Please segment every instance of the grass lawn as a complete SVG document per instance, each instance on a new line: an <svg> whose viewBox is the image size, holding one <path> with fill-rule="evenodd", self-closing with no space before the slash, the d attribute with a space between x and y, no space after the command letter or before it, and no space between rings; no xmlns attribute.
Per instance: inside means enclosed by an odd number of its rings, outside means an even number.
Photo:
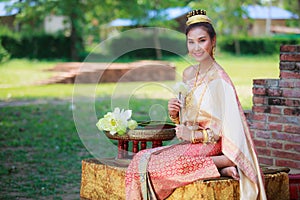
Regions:
<svg viewBox="0 0 300 200"><path fill-rule="evenodd" d="M127 91L130 88L135 88L137 84L142 86L135 91L135 95L142 97L156 97L165 99L169 99L173 95L169 92L165 92L167 87L171 87L176 82L162 82L158 84L140 83L130 83L112 84L110 83L98 85L89 85L85 84L73 86L73 85L60 84L50 85L39 85L35 83L48 78L53 75L53 73L45 70L55 66L58 61L45 62L22 60L13 60L7 63L0 64L0 101L28 100L40 98L47 99L72 99L73 91L75 88L75 91L93 90L93 94L89 95L99 97L110 96L115 93ZM221 64L225 70L231 77L235 85L241 102L244 109L251 109L252 103L252 80L260 78L278 78L279 74L279 56L236 56L225 54L221 54L217 56L217 62ZM187 59L173 58L172 57L165 60L175 63L179 80L183 70L191 63L185 60ZM160 95L163 91L164 95ZM121 88L127 88L124 90Z"/></svg>
<svg viewBox="0 0 300 200"><path fill-rule="evenodd" d="M98 133L94 125L96 119L111 110L111 106L125 104L133 110L133 118L137 120L164 119L168 100L172 95L167 88L172 86L174 82L164 82L160 84L132 83L89 85L76 85L77 96L74 102L80 102L73 108L71 102L74 85L34 85L39 81L50 77L53 73L44 70L55 65L58 61L47 62L22 60L12 60L7 63L0 64L0 170L1 181L0 199L79 199L81 167L81 159L89 158L100 152L104 156L114 155L101 142L97 144ZM251 109L251 91L253 78L278 78L279 70L279 58L275 56L244 56L238 57L230 55L220 54L217 60L225 69L231 77L237 88L244 109ZM176 65L179 75L187 65L183 59L167 58ZM89 98L81 102L81 91L92 91ZM31 102L30 104L15 106L19 102ZM8 102L12 102L12 106L1 106ZM83 135L86 133L91 133L88 138ZM82 129L78 129L78 122ZM92 143L83 143L84 140ZM141 87L136 88L137 84ZM129 91L130 95L126 96Z"/></svg>

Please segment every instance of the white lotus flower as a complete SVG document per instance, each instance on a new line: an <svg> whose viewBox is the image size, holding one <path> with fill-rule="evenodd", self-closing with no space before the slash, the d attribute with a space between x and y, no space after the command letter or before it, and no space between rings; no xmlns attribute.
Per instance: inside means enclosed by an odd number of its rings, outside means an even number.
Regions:
<svg viewBox="0 0 300 200"><path fill-rule="evenodd" d="M100 131L101 130L108 131L113 135L117 133L120 135L126 134L127 128L133 129L136 127L135 123L137 124L134 120L130 120L132 113L132 111L130 110L123 110L125 109L120 110L118 107L114 109L114 112L109 112L102 118L98 121L96 125Z"/></svg>
<svg viewBox="0 0 300 200"><path fill-rule="evenodd" d="M183 82L177 82L174 87L174 91L178 94L181 93L182 96L186 96L189 91L189 86Z"/></svg>

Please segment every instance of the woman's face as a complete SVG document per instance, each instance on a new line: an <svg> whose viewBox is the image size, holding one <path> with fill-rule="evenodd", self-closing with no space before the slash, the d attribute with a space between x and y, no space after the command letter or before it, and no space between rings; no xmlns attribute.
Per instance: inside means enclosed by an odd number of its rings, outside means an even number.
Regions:
<svg viewBox="0 0 300 200"><path fill-rule="evenodd" d="M190 30L187 35L187 46L189 54L197 61L199 62L204 60L212 56L212 51L213 47L215 44L215 38L214 38L211 40L208 33L207 32L204 28L200 27L195 27Z"/></svg>

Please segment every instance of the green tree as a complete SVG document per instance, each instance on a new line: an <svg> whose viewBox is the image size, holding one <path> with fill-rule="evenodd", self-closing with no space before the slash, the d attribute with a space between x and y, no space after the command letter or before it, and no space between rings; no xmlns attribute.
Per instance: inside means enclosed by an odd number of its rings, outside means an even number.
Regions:
<svg viewBox="0 0 300 200"><path fill-rule="evenodd" d="M137 20L141 25L145 25L151 27L175 28L178 24L174 21L167 20L167 16L164 14L164 10L168 8L175 7L180 7L185 6L191 1L185 0L178 1L176 0L167 0L169 1L163 0L133 0L129 2L131 6L130 6L123 10L122 16L132 18ZM158 29L153 29L153 41L155 46L156 52L156 59L162 59L162 54L160 46Z"/></svg>
<svg viewBox="0 0 300 200"><path fill-rule="evenodd" d="M89 5L86 1L76 0L68 0L64 1L54 0L21 0L12 6L19 9L19 13L17 16L17 22L21 24L21 31L28 32L33 33L31 32L43 31L43 22L46 16L52 14L57 15L61 15L66 16L70 25L70 34L71 42L70 51L72 60L79 60L79 53L83 50L82 35L82 28L85 21L84 16L84 12L88 9Z"/></svg>
<svg viewBox="0 0 300 200"><path fill-rule="evenodd" d="M98 34L101 24L105 24L114 19L123 17L141 20L147 18L147 11L152 10L158 10L172 6L179 5L175 0L164 1L160 0L153 1L149 0L126 0L128 1L120 0L63 0L65 1L57 0L20 0L11 7L13 8L17 8L21 11L17 16L17 22L22 24L21 30L31 33L34 31L42 31L42 24L45 17L51 14L56 15L61 15L67 17L70 24L70 30L71 44L70 49L72 60L79 60L79 55L84 49L83 40L84 36L91 34ZM149 25L156 26L161 18L154 17L149 20Z"/></svg>
<svg viewBox="0 0 300 200"><path fill-rule="evenodd" d="M300 0L285 0L280 3L283 4L283 8L284 8L298 15L298 19L293 20L289 25L296 27L299 27L300 25Z"/></svg>
<svg viewBox="0 0 300 200"><path fill-rule="evenodd" d="M125 5L124 1L104 0L37 0L20 0L14 4L12 8L19 8L19 13L17 16L17 22L21 24L21 31L29 32L30 33L38 31L43 31L42 25L44 20L46 16L51 15L59 15L67 17L68 20L65 22L70 24L70 34L71 42L70 51L72 60L79 60L80 52L84 51L83 39L85 32L85 27L91 22L87 20L89 15L91 16L98 17L101 19L107 20L114 17L115 11L116 8L120 8L120 4Z"/></svg>

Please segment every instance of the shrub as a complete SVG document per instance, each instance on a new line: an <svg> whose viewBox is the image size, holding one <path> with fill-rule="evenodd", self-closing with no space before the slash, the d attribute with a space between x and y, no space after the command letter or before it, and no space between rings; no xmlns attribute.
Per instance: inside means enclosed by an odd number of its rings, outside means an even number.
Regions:
<svg viewBox="0 0 300 200"><path fill-rule="evenodd" d="M219 40L218 38L218 44L222 52L223 51L224 51L232 53L236 53L235 44L235 42L238 42L240 47L240 53L243 54L254 54L252 55L261 54L277 54L279 51L280 46L284 44L299 44L300 42L300 38L293 38L293 39L286 37L279 37L281 38L275 37L254 38L252 37L236 37L238 38L230 37L223 37Z"/></svg>
<svg viewBox="0 0 300 200"><path fill-rule="evenodd" d="M122 56L132 58L143 58L156 59L156 49L152 47L154 47L154 38L152 34L128 35L125 34L118 38L114 39L110 42L109 49L111 55L116 56ZM186 46L185 39L181 37L175 36L163 35L159 35L159 41L163 56L181 55L185 55L187 51L185 47ZM146 48L150 47L152 48Z"/></svg>
<svg viewBox="0 0 300 200"><path fill-rule="evenodd" d="M1 41L0 39L0 63L7 61L10 57L10 55L4 47L2 46Z"/></svg>
<svg viewBox="0 0 300 200"><path fill-rule="evenodd" d="M2 45L11 56L13 58L27 58L46 59L61 58L66 59L70 59L70 38L62 35L52 35L40 34L38 35L17 35L19 36L13 35L0 35L0 38Z"/></svg>

